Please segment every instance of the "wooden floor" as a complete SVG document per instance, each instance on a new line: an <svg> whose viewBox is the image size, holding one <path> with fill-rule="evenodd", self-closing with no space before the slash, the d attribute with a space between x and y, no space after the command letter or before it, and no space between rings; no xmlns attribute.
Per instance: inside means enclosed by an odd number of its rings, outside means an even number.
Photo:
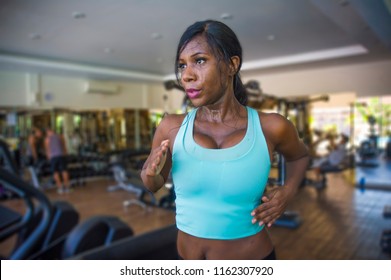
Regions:
<svg viewBox="0 0 391 280"><path fill-rule="evenodd" d="M383 214L384 205L391 204L391 191L369 189L362 192L350 183L349 174L340 173L328 175L328 186L323 192L307 186L302 188L287 208L298 212L302 220L301 226L296 229L292 229L274 226L269 230L275 245L278 259L312 259L329 260L382 259L391 259L390 255L383 253L379 243L383 229L391 229L391 219L384 219ZM124 191L107 192L107 186L112 185L112 181L103 179L99 181L89 182L86 186L76 187L74 192L64 195L57 194L55 190L45 190L50 200L65 200L73 204L79 213L82 221L94 215L114 215L119 217L133 228L136 234L141 234L175 222L175 214L171 211L154 207L147 211L138 206L134 205L124 208L121 202L134 196ZM19 211L23 204L18 200L7 200L0 203ZM12 245L11 241L0 243L0 254L6 256ZM158 193L158 197L164 194Z"/></svg>

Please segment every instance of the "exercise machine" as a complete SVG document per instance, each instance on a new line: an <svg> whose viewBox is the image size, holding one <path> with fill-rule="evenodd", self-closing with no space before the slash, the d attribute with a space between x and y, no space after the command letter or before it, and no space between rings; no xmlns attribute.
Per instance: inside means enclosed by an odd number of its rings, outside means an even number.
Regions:
<svg viewBox="0 0 391 280"><path fill-rule="evenodd" d="M18 233L29 226L32 222L34 217L35 204L42 209L42 214L41 219L24 241L23 243L18 245L6 259L27 259L32 254L43 238L50 226L50 223L53 216L53 209L51 206L50 202L44 194L35 188L31 186L3 167L0 167L0 181L5 188L17 194L19 197L23 199L27 207L24 215L16 221L9 223L7 227L3 228L0 234L0 241L3 241L7 239L11 236Z"/></svg>
<svg viewBox="0 0 391 280"><path fill-rule="evenodd" d="M142 234L125 238L117 241L107 246L101 246L74 256L69 259L75 260L178 260L177 243L176 245L177 237L177 230L176 225L170 225L163 228L155 230Z"/></svg>
<svg viewBox="0 0 391 280"><path fill-rule="evenodd" d="M102 245L107 245L117 240L133 235L133 230L118 218L110 216L98 216L89 218L84 222L77 225L79 219L79 215L72 205L67 202L63 201L50 202L44 193L22 179L18 174L7 146L0 139L0 153L3 164L0 168L0 184L6 189L25 201L26 209L23 215L16 212L3 206L0 207L0 241L3 242L12 236L17 235L17 242L9 256L2 256L2 258L9 259L58 259L65 258Z"/></svg>
<svg viewBox="0 0 391 280"><path fill-rule="evenodd" d="M127 207L131 205L137 205L141 207L145 210L151 210L147 206L149 205L156 206L157 204L154 194L145 188L138 171L128 165L133 165L139 166L140 164L139 159L132 159L140 156L145 155L146 151L118 151L115 153L111 153L111 159L110 168L112 172L114 180L116 181L116 185L112 185L107 188L107 191L111 192L119 190L124 190L137 196L135 199L130 199L123 201L123 206ZM132 162L131 164L128 162Z"/></svg>
<svg viewBox="0 0 391 280"><path fill-rule="evenodd" d="M57 207L52 204L42 192L19 178L4 168L0 167L0 182L23 198L27 206L25 214L21 217L13 215L12 220L8 218L6 222L1 222L2 226L0 232L0 241L4 241L14 234L22 234L24 238L19 238L16 246L10 255L1 257L8 259L64 259L99 246L108 245L113 242L133 235L133 230L118 218L113 216L98 216L92 217L80 224L75 225L78 215L72 211L68 212L55 210ZM36 207L40 210L40 214L34 214ZM4 212L1 207L0 211L2 218Z"/></svg>
<svg viewBox="0 0 391 280"><path fill-rule="evenodd" d="M275 222L274 225L277 226L289 228L294 229L298 228L301 225L302 221L298 212L290 210L286 210ZM286 172L285 160L283 156L281 154L277 154L278 158L277 166L278 170L278 177L276 178L269 178L268 181L268 185L269 187L278 186L276 187L281 186L284 184Z"/></svg>
<svg viewBox="0 0 391 280"><path fill-rule="evenodd" d="M382 235L380 239L380 245L383 251L383 252L390 253L391 255L391 229L386 229L388 230L383 230ZM384 208L383 214L384 218L389 219L391 219L391 205L386 205Z"/></svg>
<svg viewBox="0 0 391 280"><path fill-rule="evenodd" d="M368 139L370 140L365 140L360 143L360 147L358 149L358 154L360 158L360 161L357 161L356 164L357 166L373 168L379 166L379 163L377 158L379 154L379 152L375 143L373 139Z"/></svg>

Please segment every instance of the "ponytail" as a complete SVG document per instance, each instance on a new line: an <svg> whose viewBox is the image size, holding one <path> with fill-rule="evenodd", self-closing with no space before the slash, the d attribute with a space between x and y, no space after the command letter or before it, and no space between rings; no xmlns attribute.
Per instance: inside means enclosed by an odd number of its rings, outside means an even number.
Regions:
<svg viewBox="0 0 391 280"><path fill-rule="evenodd" d="M234 94L239 103L245 106L247 105L248 99L247 92L243 84L239 75L239 73L236 73L234 77L233 84L234 82Z"/></svg>

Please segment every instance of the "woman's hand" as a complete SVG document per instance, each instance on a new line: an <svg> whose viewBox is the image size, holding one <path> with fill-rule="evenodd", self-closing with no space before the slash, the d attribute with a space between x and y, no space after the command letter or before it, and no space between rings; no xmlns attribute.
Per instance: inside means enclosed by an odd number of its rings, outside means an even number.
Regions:
<svg viewBox="0 0 391 280"><path fill-rule="evenodd" d="M167 153L167 151L169 147L169 140L163 140L160 145L160 146L152 150L151 154L145 169L145 175L150 176L155 176L159 175L166 161Z"/></svg>
<svg viewBox="0 0 391 280"><path fill-rule="evenodd" d="M288 203L288 195L286 191L285 187L276 187L266 193L262 198L262 204L252 211L251 215L253 216L252 223L254 224L258 222L260 226L261 225L266 225L270 228L274 222L282 215L285 210Z"/></svg>

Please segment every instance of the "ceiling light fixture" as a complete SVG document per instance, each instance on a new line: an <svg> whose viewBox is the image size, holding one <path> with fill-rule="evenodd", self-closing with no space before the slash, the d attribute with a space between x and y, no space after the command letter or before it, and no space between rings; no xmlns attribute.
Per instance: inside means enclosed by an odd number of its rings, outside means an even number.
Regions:
<svg viewBox="0 0 391 280"><path fill-rule="evenodd" d="M152 33L151 36L152 39L159 40L159 39L163 38L163 35L159 33Z"/></svg>
<svg viewBox="0 0 391 280"><path fill-rule="evenodd" d="M86 14L85 13L76 11L77 12L73 12L72 14L72 17L75 19L82 19L86 17Z"/></svg>
<svg viewBox="0 0 391 280"><path fill-rule="evenodd" d="M339 5L341 5L343 7L345 7L349 5L349 1L345 0L341 0L339 1Z"/></svg>
<svg viewBox="0 0 391 280"><path fill-rule="evenodd" d="M275 35L271 34L267 36L267 40L270 41L274 41L275 39Z"/></svg>
<svg viewBox="0 0 391 280"><path fill-rule="evenodd" d="M104 49L104 52L109 54L114 52L115 51L111 48L108 47Z"/></svg>
<svg viewBox="0 0 391 280"><path fill-rule="evenodd" d="M224 20L226 20L233 19L233 15L229 13L225 13L221 14L220 18Z"/></svg>
<svg viewBox="0 0 391 280"><path fill-rule="evenodd" d="M40 35L36 33L30 33L29 36L29 38L33 40L37 40L41 39L41 35Z"/></svg>

